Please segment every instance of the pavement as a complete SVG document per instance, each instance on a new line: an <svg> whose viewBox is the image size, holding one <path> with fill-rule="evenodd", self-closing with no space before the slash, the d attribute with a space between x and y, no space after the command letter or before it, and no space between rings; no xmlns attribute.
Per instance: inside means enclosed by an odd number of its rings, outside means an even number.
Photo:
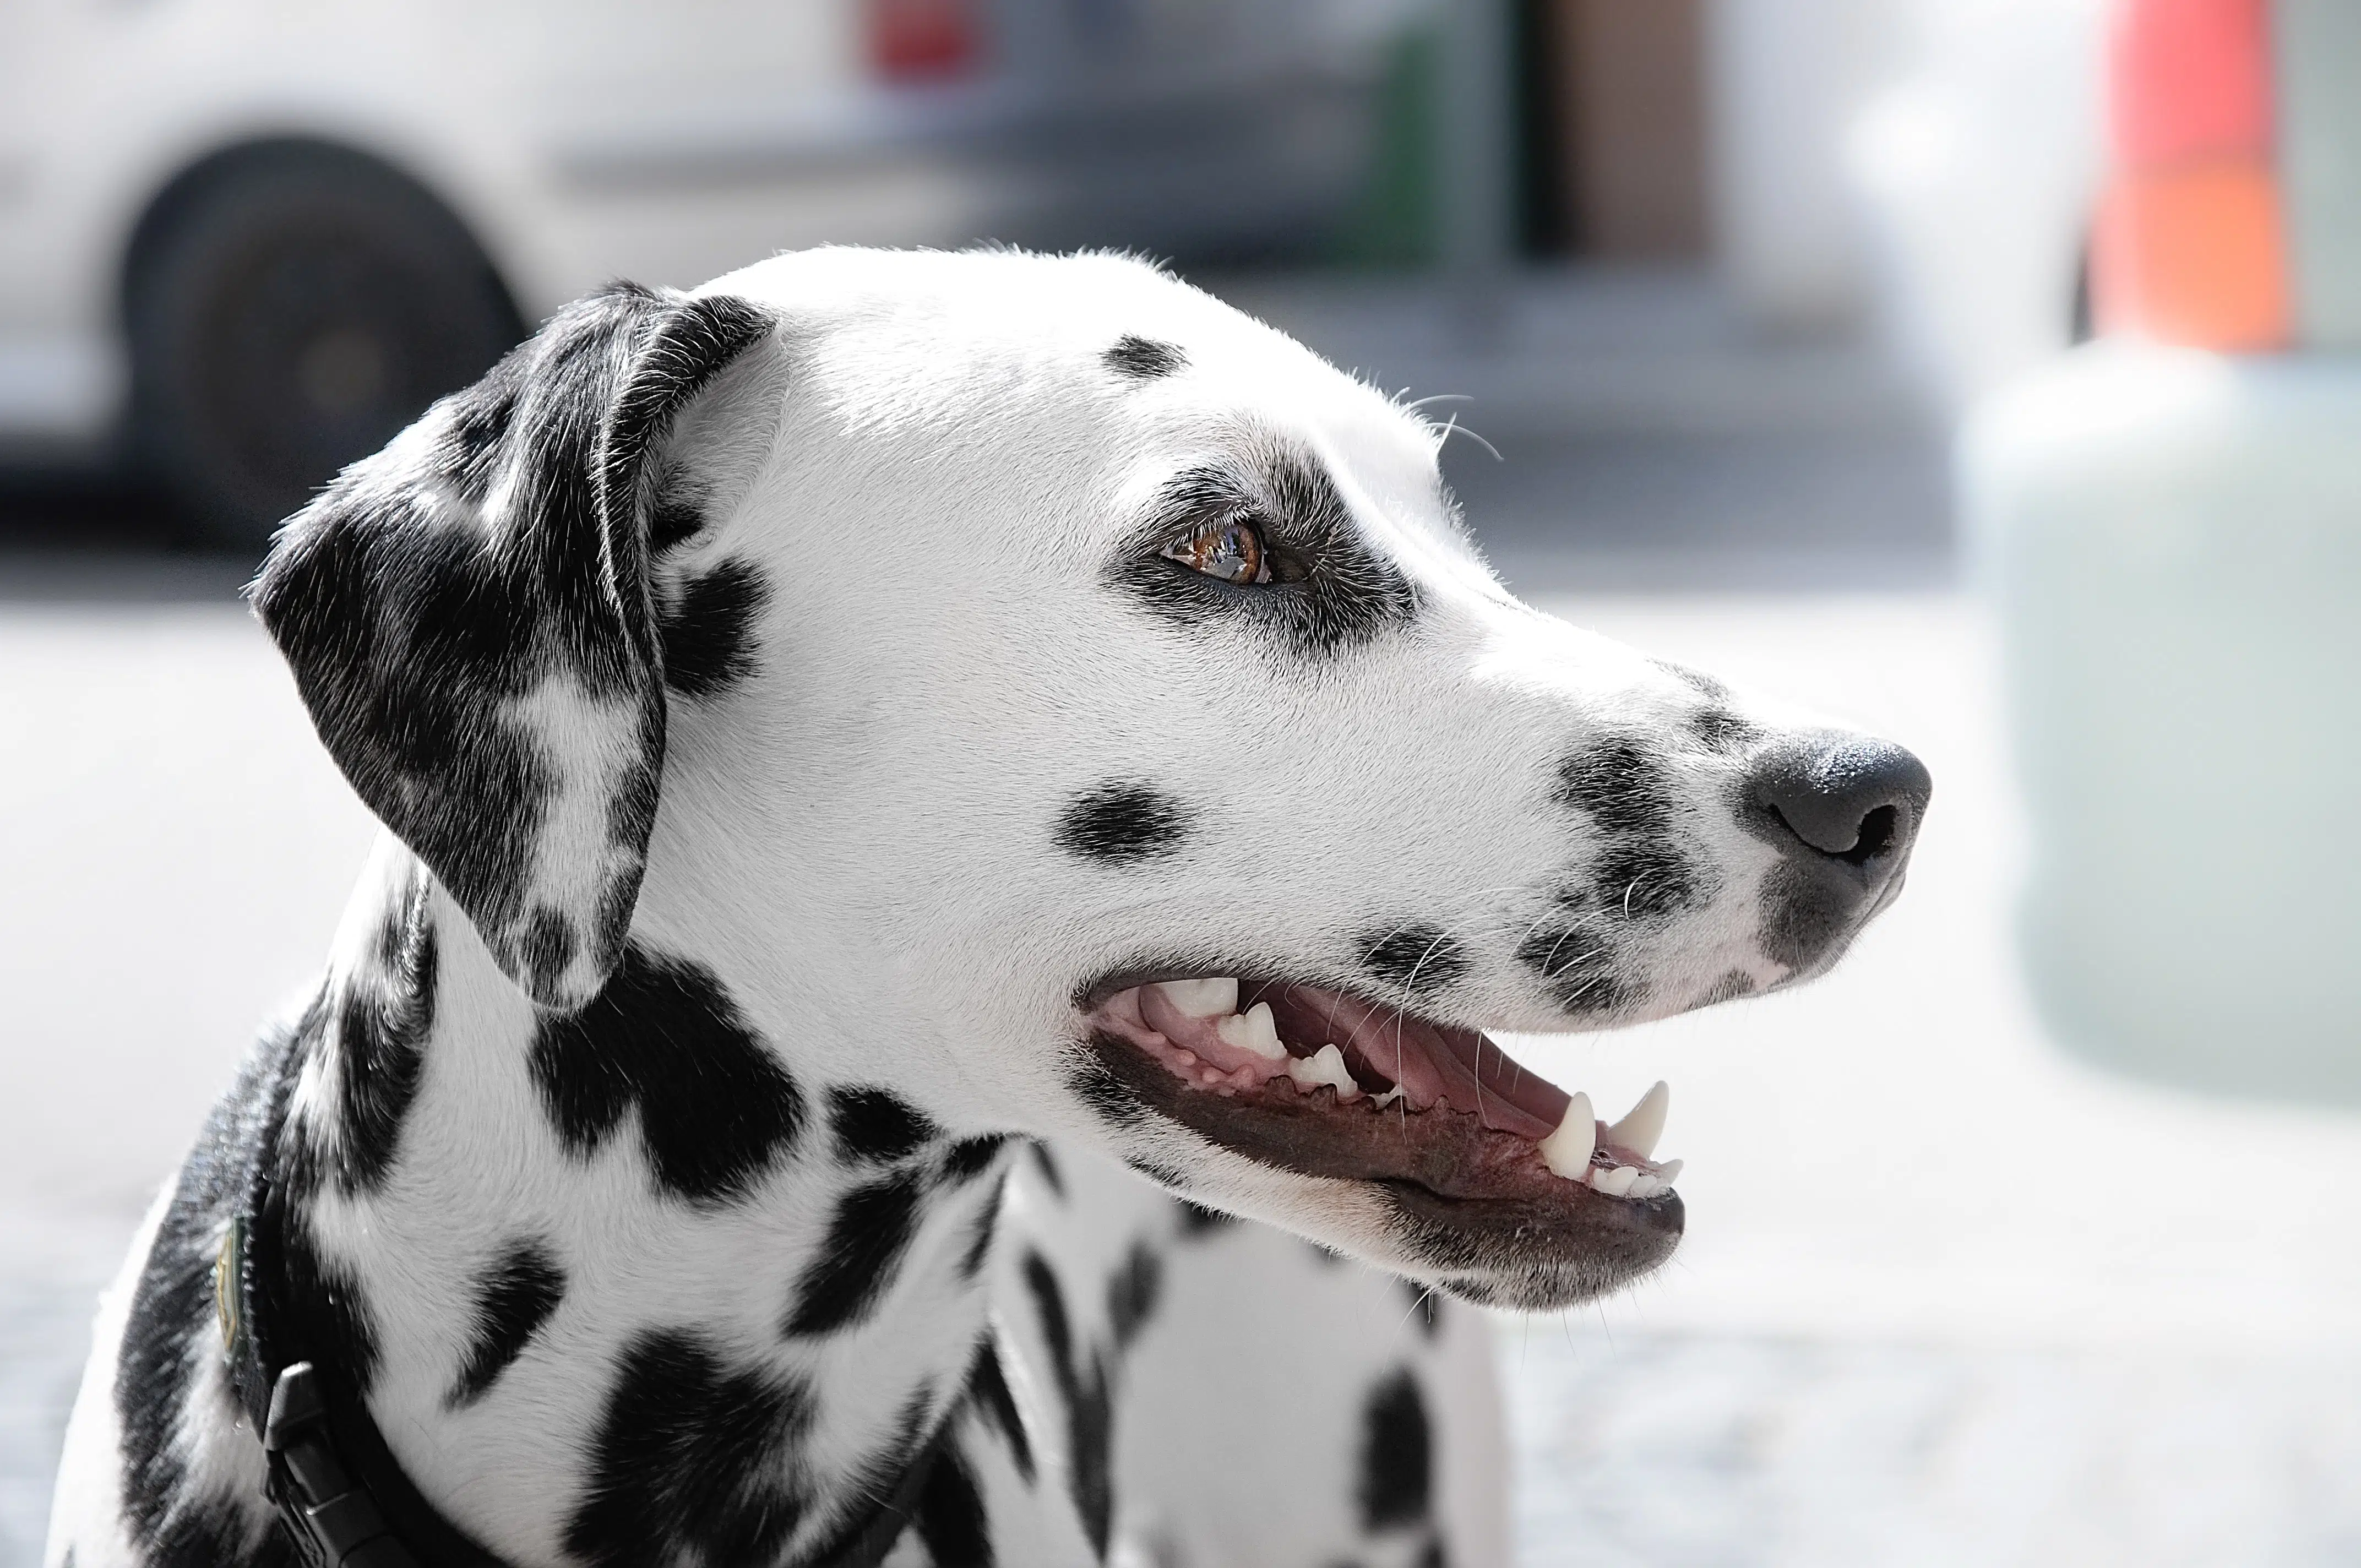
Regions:
<svg viewBox="0 0 2361 1568"><path fill-rule="evenodd" d="M1666 1153L1685 1157L1690 1236L1665 1272L1600 1308L1500 1325L1520 1464L1521 1561L1531 1568L1881 1568L1887 1564L2310 1566L2361 1559L2361 1118L2302 1105L2207 1101L2091 1069L2048 1036L2016 978L2008 911L2025 840L2009 783L1990 625L1952 567L1940 441L1870 356L1839 345L1759 343L1720 310L1704 279L1605 274L1532 282L1491 314L1405 284L1232 280L1229 293L1389 388L1472 396L1462 418L1501 453L1454 440L1450 476L1503 575L1550 609L1660 653L1860 718L1918 750L1938 782L1908 894L1834 976L1808 989L1611 1036L1516 1043L1530 1063L1615 1110L1660 1076L1675 1089ZM31 1568L93 1295L254 1027L318 964L369 826L310 736L282 671L231 596L247 564L166 556L139 506L0 482L0 521L28 519L0 566L0 724L17 765L0 771L0 985L11 1019L0 1057L0 1568Z"/></svg>

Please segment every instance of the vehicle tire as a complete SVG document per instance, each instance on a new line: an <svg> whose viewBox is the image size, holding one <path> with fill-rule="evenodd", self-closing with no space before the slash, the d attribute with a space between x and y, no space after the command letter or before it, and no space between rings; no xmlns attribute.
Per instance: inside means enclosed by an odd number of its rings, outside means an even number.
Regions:
<svg viewBox="0 0 2361 1568"><path fill-rule="evenodd" d="M379 448L437 397L471 382L523 334L515 307L482 252L456 219L426 192L392 171L359 157L305 148L256 155L197 178L159 217L133 258L126 289L133 376L132 438L141 465L180 507L187 543L258 557L277 525L346 464Z"/></svg>

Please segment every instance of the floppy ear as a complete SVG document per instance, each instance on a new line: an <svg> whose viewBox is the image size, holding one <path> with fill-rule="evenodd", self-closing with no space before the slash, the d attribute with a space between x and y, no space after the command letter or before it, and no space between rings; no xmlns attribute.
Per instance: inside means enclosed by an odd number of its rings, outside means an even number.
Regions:
<svg viewBox="0 0 2361 1568"><path fill-rule="evenodd" d="M736 297L697 298L619 285L568 307L471 389L442 400L379 454L351 467L285 528L251 592L254 608L288 661L323 741L364 801L422 859L465 911L507 974L544 1006L574 1009L596 995L620 956L643 871L664 745L664 680L647 579L658 452L680 411L774 323L762 309Z"/></svg>

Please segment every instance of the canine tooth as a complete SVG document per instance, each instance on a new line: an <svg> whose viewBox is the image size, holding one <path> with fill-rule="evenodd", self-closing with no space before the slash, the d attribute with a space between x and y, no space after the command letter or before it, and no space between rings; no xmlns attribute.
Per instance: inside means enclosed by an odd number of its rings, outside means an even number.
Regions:
<svg viewBox="0 0 2361 1568"><path fill-rule="evenodd" d="M1239 981L1234 977L1181 980L1159 982L1155 987L1175 1009L1192 1018L1220 1017L1235 1013Z"/></svg>
<svg viewBox="0 0 2361 1568"><path fill-rule="evenodd" d="M1598 1190L1608 1195L1620 1197L1626 1196L1640 1174L1636 1168L1618 1166L1610 1168L1599 1170L1594 1174L1591 1183Z"/></svg>
<svg viewBox="0 0 2361 1568"><path fill-rule="evenodd" d="M1553 1173L1568 1179L1580 1180L1588 1168L1595 1146L1596 1115L1587 1092L1574 1093L1557 1128L1538 1146L1544 1163Z"/></svg>
<svg viewBox="0 0 2361 1568"><path fill-rule="evenodd" d="M1286 1060L1289 1055L1277 1035L1273 1013L1267 1003L1258 1003L1243 1014L1233 1014L1223 1019L1217 1028L1218 1037L1234 1047L1247 1050L1270 1060Z"/></svg>
<svg viewBox="0 0 2361 1568"><path fill-rule="evenodd" d="M1662 1190L1670 1190L1677 1177L1684 1168L1685 1163L1682 1159L1673 1159L1659 1165L1654 1176Z"/></svg>
<svg viewBox="0 0 2361 1568"><path fill-rule="evenodd" d="M1608 1130L1609 1141L1644 1158L1651 1157L1664 1129L1669 1101L1669 1088L1664 1081L1660 1080L1646 1092L1625 1116Z"/></svg>
<svg viewBox="0 0 2361 1568"><path fill-rule="evenodd" d="M1310 1058L1290 1058L1288 1065L1289 1075L1301 1089L1310 1091L1324 1084L1336 1088L1339 1101L1347 1102L1359 1097L1361 1091L1349 1073L1339 1048L1334 1043L1325 1045Z"/></svg>

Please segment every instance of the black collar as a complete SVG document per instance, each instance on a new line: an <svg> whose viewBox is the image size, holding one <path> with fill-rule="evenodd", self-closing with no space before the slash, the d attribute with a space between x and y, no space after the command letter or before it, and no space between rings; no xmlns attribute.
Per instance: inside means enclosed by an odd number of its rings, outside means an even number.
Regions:
<svg viewBox="0 0 2361 1568"><path fill-rule="evenodd" d="M324 1347L302 1342L301 1324L316 1319L289 1310L290 1280L281 1260L288 1208L283 1186L271 1179L295 1064L288 1063L247 1180L244 1201L231 1221L214 1270L216 1305L232 1387L266 1453L266 1495L306 1568L510 1568L427 1502L396 1461L365 1404ZM886 1498L804 1560L812 1568L875 1568L908 1528L951 1422L946 1418L913 1453L910 1464Z"/></svg>

